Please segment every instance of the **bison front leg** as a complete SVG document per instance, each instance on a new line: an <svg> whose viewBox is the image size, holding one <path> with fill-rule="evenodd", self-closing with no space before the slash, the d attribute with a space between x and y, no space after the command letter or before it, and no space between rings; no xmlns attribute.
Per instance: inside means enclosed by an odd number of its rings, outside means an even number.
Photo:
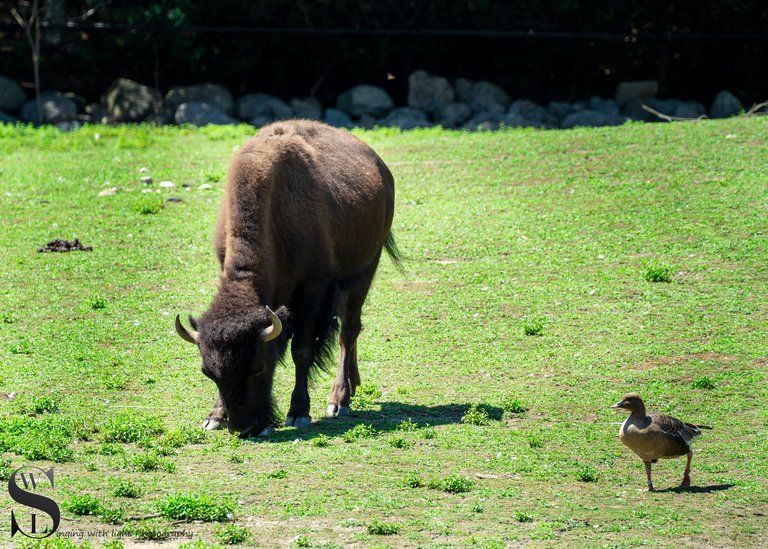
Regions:
<svg viewBox="0 0 768 549"><path fill-rule="evenodd" d="M310 399L308 389L308 372L313 360L313 354L309 347L295 343L292 347L292 356L295 366L295 384L291 399L291 405L285 422L286 426L290 426L301 428L309 426L311 422L310 409Z"/></svg>
<svg viewBox="0 0 768 549"><path fill-rule="evenodd" d="M207 416L203 424L203 428L206 430L215 430L221 428L226 421L226 412L223 405L221 397L218 393L216 400L212 409Z"/></svg>

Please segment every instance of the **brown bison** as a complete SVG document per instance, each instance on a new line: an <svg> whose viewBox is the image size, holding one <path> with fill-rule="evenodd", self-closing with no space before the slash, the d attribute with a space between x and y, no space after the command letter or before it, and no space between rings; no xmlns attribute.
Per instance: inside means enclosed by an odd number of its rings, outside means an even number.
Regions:
<svg viewBox="0 0 768 549"><path fill-rule="evenodd" d="M351 134L314 121L296 120L268 124L235 155L229 170L226 192L221 203L215 237L215 248L221 266L220 287L208 310L198 319L189 318L193 330L186 329L176 316L176 330L184 340L197 344L202 358L202 372L216 383L219 395L203 426L215 430L226 418L229 430L245 436L269 433L277 419L272 398L273 371L284 354L289 340L295 369L295 383L286 420L288 426L304 427L311 422L307 377L327 359L340 320L340 363L329 401L328 416L349 414L350 399L360 382L357 360L357 339L361 329L361 310L376 270L383 247L397 264L400 258L390 230L394 208L394 180L387 166L369 146Z"/></svg>

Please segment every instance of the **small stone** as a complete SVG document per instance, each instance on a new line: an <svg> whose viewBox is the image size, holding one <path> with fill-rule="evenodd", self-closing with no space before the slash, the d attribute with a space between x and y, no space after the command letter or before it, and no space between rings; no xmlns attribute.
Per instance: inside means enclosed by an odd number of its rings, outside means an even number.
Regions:
<svg viewBox="0 0 768 549"><path fill-rule="evenodd" d="M153 183L153 178L150 176L144 176L140 178L140 180L143 184L148 185Z"/></svg>
<svg viewBox="0 0 768 549"><path fill-rule="evenodd" d="M141 192L144 193L149 193L153 192L153 189L141 189Z"/></svg>
<svg viewBox="0 0 768 549"><path fill-rule="evenodd" d="M212 188L212 185L208 184L202 184L197 188L200 190L207 190Z"/></svg>
<svg viewBox="0 0 768 549"><path fill-rule="evenodd" d="M183 199L179 197L170 197L165 201L168 202L175 203L179 203L183 201Z"/></svg>
<svg viewBox="0 0 768 549"><path fill-rule="evenodd" d="M171 181L161 181L158 185L163 188L173 188L177 185Z"/></svg>
<svg viewBox="0 0 768 549"><path fill-rule="evenodd" d="M150 172L149 171L149 169L147 167L143 167L138 171L143 174Z"/></svg>
<svg viewBox="0 0 768 549"><path fill-rule="evenodd" d="M114 195L118 192L118 188L117 187L113 187L111 188L105 189L99 192L97 196L110 196Z"/></svg>

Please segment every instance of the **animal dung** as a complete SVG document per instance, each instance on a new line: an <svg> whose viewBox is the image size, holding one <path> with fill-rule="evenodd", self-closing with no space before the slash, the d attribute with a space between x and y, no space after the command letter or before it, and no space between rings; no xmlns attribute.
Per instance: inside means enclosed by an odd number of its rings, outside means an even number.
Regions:
<svg viewBox="0 0 768 549"><path fill-rule="evenodd" d="M74 239L74 241L70 241L61 239L56 239L49 242L44 246L36 250L40 253L45 252L60 252L83 251L91 251L93 250L92 246L83 246L78 239Z"/></svg>

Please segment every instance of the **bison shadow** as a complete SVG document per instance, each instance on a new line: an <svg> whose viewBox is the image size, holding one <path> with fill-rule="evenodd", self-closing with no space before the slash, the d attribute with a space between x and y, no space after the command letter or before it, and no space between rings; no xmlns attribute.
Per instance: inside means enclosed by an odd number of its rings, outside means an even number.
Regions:
<svg viewBox="0 0 768 549"><path fill-rule="evenodd" d="M418 405L395 402L378 402L380 410L366 409L357 411L353 408L350 416L335 418L324 417L313 421L310 427L302 429L281 428L268 437L248 440L254 442L279 443L298 440L309 440L320 434L330 437L340 437L347 431L360 424L371 425L378 433L387 433L400 430L399 425L405 421L409 421L415 425L416 430L442 425L460 423L472 405L468 404L445 404L433 406ZM485 411L490 420L501 420L503 416L503 409L488 405L482 405L478 407Z"/></svg>
<svg viewBox="0 0 768 549"><path fill-rule="evenodd" d="M692 493L696 494L703 493L709 493L727 490L737 485L728 483L730 484L724 484L705 486L676 487L658 490L655 492L662 493Z"/></svg>

